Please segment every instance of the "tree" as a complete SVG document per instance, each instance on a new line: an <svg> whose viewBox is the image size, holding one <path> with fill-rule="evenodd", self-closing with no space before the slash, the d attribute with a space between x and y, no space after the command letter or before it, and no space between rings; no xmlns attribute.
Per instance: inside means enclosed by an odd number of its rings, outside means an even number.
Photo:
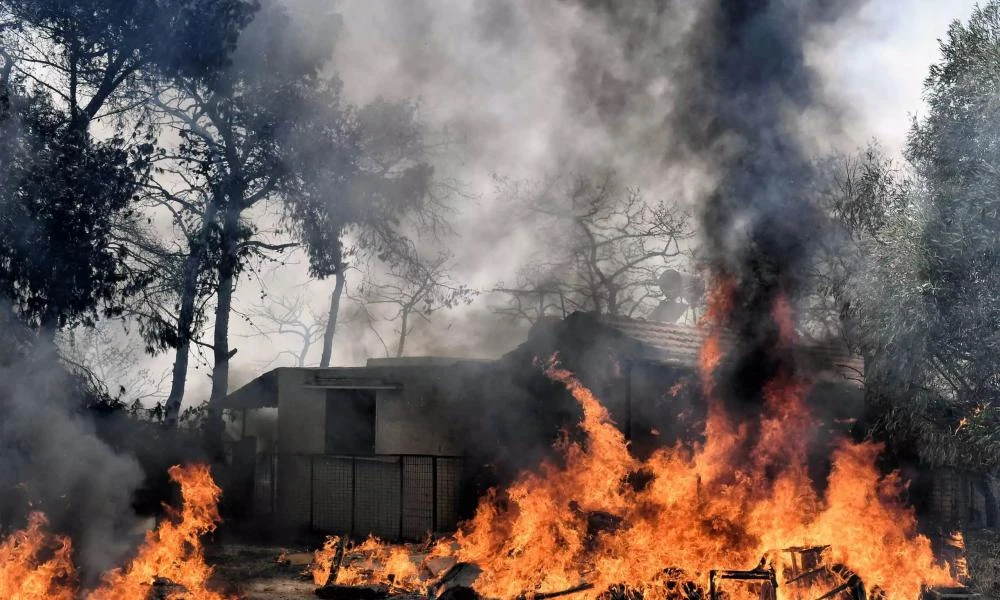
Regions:
<svg viewBox="0 0 1000 600"><path fill-rule="evenodd" d="M272 299L255 307L249 316L259 334L269 338L273 335L289 337L298 340L298 350L283 350L275 356L275 360L282 356L289 356L299 368L307 366L308 358L314 344L322 340L327 329L326 314L311 311L302 295L293 297L283 296Z"/></svg>
<svg viewBox="0 0 1000 600"><path fill-rule="evenodd" d="M157 404L163 401L163 383L167 380L166 373L155 374L148 368L138 368L138 359L142 354L142 349L136 341L116 339L127 333L120 322L105 320L90 328L80 328L64 333L59 341L65 349L60 357L78 374L86 379L92 389L100 391L102 395L116 400L125 405L140 405L144 402L152 401Z"/></svg>
<svg viewBox="0 0 1000 600"><path fill-rule="evenodd" d="M160 73L190 73L221 62L231 48L233 28L224 29L249 6L240 0L162 3L151 0L88 1L71 3L30 0L0 2L0 42L4 59L5 133L12 134L4 163L2 198L4 218L0 225L0 286L26 320L51 332L73 322L92 323L99 309L110 315L121 313L121 299L143 284L130 278L126 248L112 244L112 223L130 215L137 189L146 176L153 132L140 120L129 120L142 109L149 94L151 78ZM99 120L106 126L99 140L91 133L91 124Z"/></svg>
<svg viewBox="0 0 1000 600"><path fill-rule="evenodd" d="M915 176L906 165L887 157L876 142L858 153L824 160L816 169L817 177L811 198L823 216L820 229L811 236L818 246L800 306L800 334L815 340L844 340L858 348L864 330L851 326L860 309L873 317L875 307L866 304L873 296L864 292L893 280L879 276L878 281L862 281L881 268L895 268L890 262L903 255L912 256L915 249L904 247L903 241L919 238L920 217Z"/></svg>
<svg viewBox="0 0 1000 600"><path fill-rule="evenodd" d="M451 275L452 255L445 250L428 259L421 258L414 250L409 260L390 263L386 273L374 274L371 269L359 288L357 301L371 328L385 348L387 355L391 352L382 335L378 333L375 323L382 321L393 324L396 341L393 353L397 358L403 356L408 337L413 331L418 319L427 322L433 313L472 302L477 292L455 281Z"/></svg>
<svg viewBox="0 0 1000 600"><path fill-rule="evenodd" d="M121 248L111 244L112 227L118 216L127 215L145 166L141 158L129 155L121 138L102 143L91 140L84 132L68 127L66 116L42 96L22 97L7 130L17 128L15 147L3 167L5 184L0 193L0 293L11 300L24 320L54 336L56 329L77 322L92 323L99 311L115 315L120 309L121 296L128 294L134 286L122 264Z"/></svg>
<svg viewBox="0 0 1000 600"><path fill-rule="evenodd" d="M549 314L563 315L576 310L623 316L646 316L657 306L661 273L682 260L690 252L686 245L693 236L690 216L678 208L664 203L648 204L637 189L622 187L612 173L596 178L555 179L539 187L525 186L497 177L499 193L514 214L526 215L538 229L536 234L546 241L545 247L530 257L519 273L514 287L499 284L494 291L507 296L506 304L494 310L500 314L533 322Z"/></svg>
<svg viewBox="0 0 1000 600"><path fill-rule="evenodd" d="M153 102L165 125L175 131L180 142L157 157L164 179L148 190L170 213L180 235L183 257L176 288L180 300L176 316L166 319L166 339L177 348L172 389L167 407L168 417L175 417L180 408L191 344L197 342L199 298L208 295L215 299L212 343L208 344L213 356L212 395L209 403L214 406L228 391L228 363L235 351L230 349L228 335L233 293L239 276L252 261L297 245L294 241L275 239L275 233L261 226L256 211L267 202L283 202L307 193L301 186L309 167L328 177L326 193L336 193L337 171L352 165L350 113L340 105L339 83L321 76L322 57L303 55L295 45L287 43L296 33L278 3L268 3L242 31L231 61L210 75L178 72ZM208 411L208 427L221 424L214 411ZM319 155L326 157L325 171L319 171Z"/></svg>
<svg viewBox="0 0 1000 600"><path fill-rule="evenodd" d="M996 436L1000 415L995 407L1000 399L1000 296L1000 199L995 195L1000 183L1000 64L994 59L1000 50L1000 2L993 1L975 10L967 23L954 22L941 46L941 61L932 66L924 88L930 110L924 118L914 121L906 149L907 164L898 167L874 151L843 163L832 192L818 199L838 226L839 236L820 238L831 245L817 265L815 297L832 301L824 309L839 312L847 341L865 357L865 379L872 432L900 452L909 451L931 463L978 468L1000 466L1000 441Z"/></svg>
<svg viewBox="0 0 1000 600"><path fill-rule="evenodd" d="M310 274L318 279L335 278L335 285L331 295L320 366L329 367L342 298L346 285L346 274L353 262L364 263L375 258L398 269L413 259L410 236L429 232L433 238L449 229L443 215L449 209L445 198L456 189L433 179L434 172L428 161L428 146L424 131L417 118L417 105L408 102L392 103L378 99L357 111L358 157L343 194L334 196L314 192L305 197L306 201L292 204L289 219L306 247L310 258Z"/></svg>
<svg viewBox="0 0 1000 600"><path fill-rule="evenodd" d="M1000 186L1000 68L995 56L1000 50L1000 2L992 1L974 10L967 24L955 21L941 44L941 61L932 66L924 87L929 110L926 116L912 125L906 155L921 179L923 226L919 239L920 252L909 271L915 275L911 283L922 310L914 315L921 328L915 355L926 369L923 384L946 401L959 418L982 426L997 418L996 409L983 409L1000 401L1000 299L995 292L1000 286L1000 200L995 192ZM981 447L975 453L998 461L997 441L990 436L980 436Z"/></svg>

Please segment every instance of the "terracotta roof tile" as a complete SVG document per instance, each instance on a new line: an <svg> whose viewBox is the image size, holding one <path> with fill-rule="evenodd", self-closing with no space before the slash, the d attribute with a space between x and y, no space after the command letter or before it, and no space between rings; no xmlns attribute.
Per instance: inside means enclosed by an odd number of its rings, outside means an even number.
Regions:
<svg viewBox="0 0 1000 600"><path fill-rule="evenodd" d="M696 365L705 334L704 330L698 327L648 320L603 315L598 318L600 323L615 330L640 344L649 359L680 363L687 365ZM850 380L856 385L861 385L864 365L862 357L850 354L846 348L835 344L811 344L799 346L799 356L809 363L810 369L820 376L837 374L841 378ZM723 350L735 340L734 335L723 332L722 337Z"/></svg>

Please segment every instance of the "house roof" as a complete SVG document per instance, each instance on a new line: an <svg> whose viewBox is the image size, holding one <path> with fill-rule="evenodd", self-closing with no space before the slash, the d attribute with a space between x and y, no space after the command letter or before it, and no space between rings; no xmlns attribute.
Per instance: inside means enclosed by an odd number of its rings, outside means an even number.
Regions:
<svg viewBox="0 0 1000 600"><path fill-rule="evenodd" d="M598 322L635 342L641 358L696 367L701 348L706 338L705 330L698 327L641 319L603 315L596 318ZM810 370L821 378L832 375L836 378L849 380L856 385L861 385L864 368L863 358L851 354L845 346L834 344L802 344L797 347L797 354ZM723 352L735 342L736 335L723 331L720 337Z"/></svg>
<svg viewBox="0 0 1000 600"><path fill-rule="evenodd" d="M258 377L228 395L220 404L221 409L249 409L278 407L278 380L280 371L297 371L302 374L295 379L295 385L305 388L320 389L347 389L392 390L400 389L405 381L424 380L428 381L439 380L453 374L456 366L472 367L489 363L489 361L438 357L410 357L402 359L371 359L365 367L283 367L274 369Z"/></svg>
<svg viewBox="0 0 1000 600"><path fill-rule="evenodd" d="M278 368L263 374L227 395L220 403L221 409L245 409L272 408L277 406L278 392Z"/></svg>

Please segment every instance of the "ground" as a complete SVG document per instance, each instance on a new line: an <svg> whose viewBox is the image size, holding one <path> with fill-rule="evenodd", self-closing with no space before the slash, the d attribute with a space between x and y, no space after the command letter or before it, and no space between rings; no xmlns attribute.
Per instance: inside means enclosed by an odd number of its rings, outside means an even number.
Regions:
<svg viewBox="0 0 1000 600"><path fill-rule="evenodd" d="M315 598L313 581L306 572L307 566L278 563L278 557L283 553L309 552L308 548L242 545L228 545L211 547L206 558L215 566L217 582L238 595L241 600L311 600ZM986 598L1000 598L1000 530L985 529L966 534L969 570L973 578L973 587Z"/></svg>
<svg viewBox="0 0 1000 600"><path fill-rule="evenodd" d="M211 548L206 557L216 570L216 578L219 584L237 594L241 600L295 600L314 599L314 586L310 577L304 573L305 567L278 563L278 557L283 550L290 552L307 551L303 548L280 548L271 546L225 545Z"/></svg>
<svg viewBox="0 0 1000 600"><path fill-rule="evenodd" d="M206 551L206 559L215 569L215 583L221 588L235 595L241 600L315 600L314 585L306 564L301 564L300 559L313 549L302 547L226 544L209 547ZM396 600L416 600L424 598L418 594L406 595L393 595ZM295 556L297 564L279 561L279 557Z"/></svg>
<svg viewBox="0 0 1000 600"><path fill-rule="evenodd" d="M973 587L986 598L1000 598L1000 530L989 529L966 533L966 541L970 574L973 580Z"/></svg>

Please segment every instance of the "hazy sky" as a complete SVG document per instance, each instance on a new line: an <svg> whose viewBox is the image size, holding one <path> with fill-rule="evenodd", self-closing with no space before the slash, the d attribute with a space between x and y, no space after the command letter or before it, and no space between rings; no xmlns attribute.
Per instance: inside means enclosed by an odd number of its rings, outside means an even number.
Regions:
<svg viewBox="0 0 1000 600"><path fill-rule="evenodd" d="M685 8L669 13L669 22L651 28L667 58L658 56L637 67L624 60L617 35L571 4L533 0L356 0L334 3L311 0L288 0L306 29L311 11L335 9L344 19L333 64L344 81L347 98L360 104L378 97L419 99L422 117L434 130L446 130L458 143L438 157L439 174L461 181L469 197L458 203L455 217L461 276L473 285L488 288L502 279L511 280L520 262L537 247L529 232L511 223L493 196L492 173L519 179L538 179L563 169L580 169L596 164L613 167L653 197L686 202L697 201L696 177L688 168L664 169L661 156L670 143L669 133L658 127L671 107L671 44L686 27ZM799 115L799 123L818 151L852 150L877 137L887 149L898 150L904 142L912 115L920 113L922 82L952 19L966 19L975 3L969 0L870 0L854 17L816 32L806 56L823 76L823 93L842 107L834 120L827 115ZM501 334L491 325L487 299L481 299L469 309L436 318L433 329L414 339L406 354L465 354L488 357L509 350L522 333ZM280 351L299 346L293 336L273 335L265 338L237 317L233 319L232 346L239 351L232 361L234 387L272 367L292 364ZM262 287L275 296L303 295L317 313L325 308L331 284L309 281L302 263L266 270L259 279L243 281L237 292L236 310L247 312L259 301ZM616 81L630 82L622 116L601 113L602 82L580 81L580 72L594 61ZM334 362L360 365L366 357L384 355L378 340L361 330L339 330ZM191 373L189 402L208 394L205 367ZM145 360L153 373L169 367L172 355ZM312 30L302 40L326 34ZM315 346L311 360L318 360L319 346Z"/></svg>
<svg viewBox="0 0 1000 600"><path fill-rule="evenodd" d="M977 3L971 0L871 0L862 11L856 29L844 32L835 45L827 70L832 85L841 89L845 100L864 119L858 133L866 132L882 141L889 147L897 148L904 143L911 116L922 111L921 89L928 68L939 56L937 41L945 36L949 24L956 19L966 20Z"/></svg>

